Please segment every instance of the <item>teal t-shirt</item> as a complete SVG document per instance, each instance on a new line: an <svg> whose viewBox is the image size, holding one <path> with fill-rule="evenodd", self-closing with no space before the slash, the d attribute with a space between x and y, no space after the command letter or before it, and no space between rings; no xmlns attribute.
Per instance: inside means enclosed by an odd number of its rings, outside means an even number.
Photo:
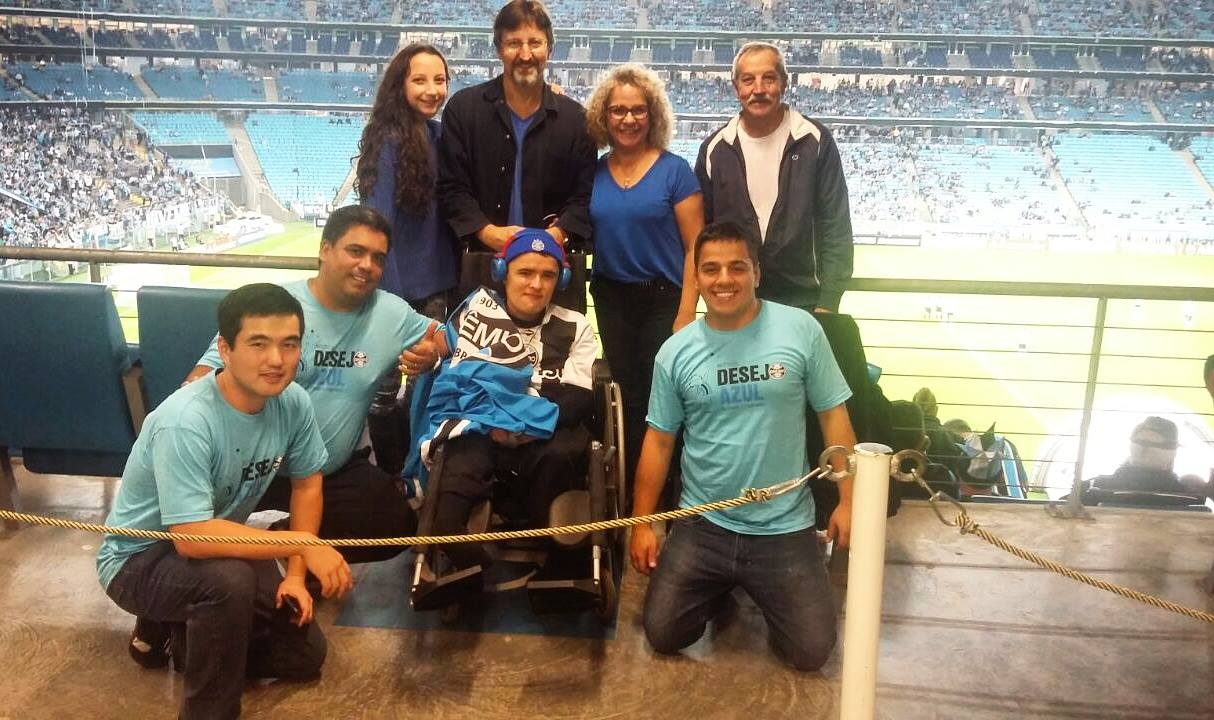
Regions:
<svg viewBox="0 0 1214 720"><path fill-rule="evenodd" d="M342 467L356 449L379 380L389 370L397 367L401 351L420 341L431 321L415 311L400 297L378 290L357 310L345 313L334 312L323 307L312 294L305 279L282 285L303 305L305 329L300 365L295 381L310 394L329 457L322 471L327 475ZM215 341L200 360L199 364L217 368L222 366Z"/></svg>
<svg viewBox="0 0 1214 720"><path fill-rule="evenodd" d="M328 458L307 393L293 383L280 395L269 399L261 411L251 415L236 410L221 396L214 373L176 391L147 417L126 464L116 499L106 521L107 525L163 531L176 524L221 519L244 523L277 473L300 479L318 471ZM101 585L106 588L126 560L158 541L105 535L98 553L97 566Z"/></svg>
<svg viewBox="0 0 1214 720"><path fill-rule="evenodd" d="M807 312L764 300L756 319L741 330L722 332L711 329L702 317L665 341L656 358L647 420L650 426L667 433L685 432L682 459L683 488L679 504L684 507L735 497L750 487L766 487L807 473L805 436L807 411L823 412L845 402L851 395L820 326ZM734 532L759 535L787 533L805 529L814 523L813 497L807 486L771 500L706 514L705 519Z"/></svg>

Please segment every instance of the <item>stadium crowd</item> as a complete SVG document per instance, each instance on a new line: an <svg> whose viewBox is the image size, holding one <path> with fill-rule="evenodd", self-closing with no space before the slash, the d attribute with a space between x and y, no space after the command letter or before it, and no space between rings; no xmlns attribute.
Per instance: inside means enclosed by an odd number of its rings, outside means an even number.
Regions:
<svg viewBox="0 0 1214 720"><path fill-rule="evenodd" d="M0 109L0 125L6 129L0 139L0 225L0 244L35 246L71 246L78 241L77 226L99 222L114 223L139 219L145 207L162 202L196 198L206 191L186 172L177 170L147 152L147 148L126 143L124 123L112 115L90 115L83 110L65 107Z"/></svg>

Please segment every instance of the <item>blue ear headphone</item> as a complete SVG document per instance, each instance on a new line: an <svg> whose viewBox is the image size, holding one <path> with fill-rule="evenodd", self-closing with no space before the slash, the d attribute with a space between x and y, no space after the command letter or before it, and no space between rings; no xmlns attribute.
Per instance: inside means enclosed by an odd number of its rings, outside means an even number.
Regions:
<svg viewBox="0 0 1214 720"><path fill-rule="evenodd" d="M518 232L511 239L492 259L490 269L491 280L500 284L506 279L508 263L516 257L527 252L537 252L546 254L557 259L560 266L557 282L557 290L563 290L571 283L572 273L563 251L547 231L533 228L529 228Z"/></svg>

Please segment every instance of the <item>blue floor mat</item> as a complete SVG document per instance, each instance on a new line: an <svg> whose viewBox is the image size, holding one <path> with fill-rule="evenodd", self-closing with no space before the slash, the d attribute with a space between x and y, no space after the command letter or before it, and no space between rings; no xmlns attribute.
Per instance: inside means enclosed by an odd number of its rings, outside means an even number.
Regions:
<svg viewBox="0 0 1214 720"><path fill-rule="evenodd" d="M358 581L339 614L335 624L342 626L538 635L598 639L614 639L615 618L606 626L592 610L575 613L538 615L532 611L524 588L485 594L483 601L475 607L466 608L455 622L442 623L437 612L414 612L409 603L409 585L413 569L413 554L406 552L393 559L371 565ZM519 574L519 566L512 563L499 563L490 570L490 581L501 582Z"/></svg>

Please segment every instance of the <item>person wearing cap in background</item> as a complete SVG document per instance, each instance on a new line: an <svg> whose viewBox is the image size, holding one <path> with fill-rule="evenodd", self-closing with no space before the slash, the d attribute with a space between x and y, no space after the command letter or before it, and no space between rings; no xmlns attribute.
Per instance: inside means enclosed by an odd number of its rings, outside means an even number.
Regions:
<svg viewBox="0 0 1214 720"><path fill-rule="evenodd" d="M1088 482L1083 495L1084 504L1096 504L1102 501L1106 492L1123 491L1192 495L1193 490L1184 486L1173 469L1179 443L1177 426L1171 420L1150 415L1131 432L1129 458L1112 474L1094 478Z"/></svg>
<svg viewBox="0 0 1214 720"><path fill-rule="evenodd" d="M544 229L524 228L494 256L492 279L503 284L504 294L482 286L472 292L450 316L444 332L414 351L447 358L434 379L426 409L428 416L416 426L429 428L419 441L417 450L428 463L440 439L445 449L441 487L436 504L435 535L462 534L474 506L490 497L494 478L517 476L524 487L526 520L534 524L544 524L551 501L562 492L584 484L587 468L586 449L592 437L586 426L593 408L592 369L599 347L586 315L551 303L555 291L569 282L569 270L564 250ZM448 545L442 549L456 570L487 566L490 560L479 545L466 543ZM462 590L472 590L482 582L477 572L460 583Z"/></svg>

